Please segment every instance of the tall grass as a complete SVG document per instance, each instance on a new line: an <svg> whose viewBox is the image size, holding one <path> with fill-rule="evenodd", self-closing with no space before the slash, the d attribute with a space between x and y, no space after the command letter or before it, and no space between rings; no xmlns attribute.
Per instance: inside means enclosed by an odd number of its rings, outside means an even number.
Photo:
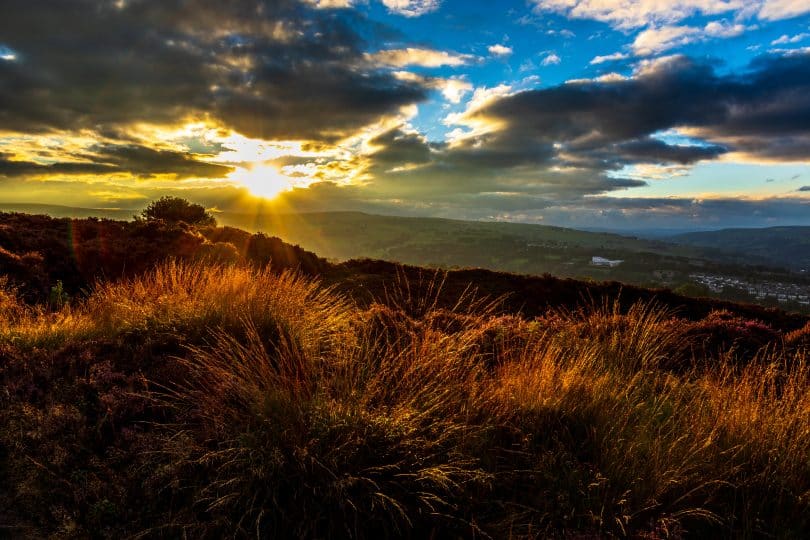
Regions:
<svg viewBox="0 0 810 540"><path fill-rule="evenodd" d="M772 346L741 366L731 350L716 358L684 363L684 351L699 350L687 323L653 304L638 304L623 312L615 303L558 313L533 321L497 313L493 305L465 296L451 309L440 308L441 282L411 284L402 281L377 303L363 309L311 279L238 267L166 264L141 277L120 283L98 285L86 301L57 315L18 311L13 301L0 297L0 308L9 313L3 335L36 336L62 331L64 339L82 340L125 334L146 338L160 333L184 336L178 363L181 375L150 395L169 414L152 433L153 450L140 456L139 480L159 492L168 506L152 511L162 525L145 528L144 535L340 538L419 537L569 537L577 534L658 537L702 536L755 537L770 534L800 538L810 531L810 373L806 354Z"/></svg>

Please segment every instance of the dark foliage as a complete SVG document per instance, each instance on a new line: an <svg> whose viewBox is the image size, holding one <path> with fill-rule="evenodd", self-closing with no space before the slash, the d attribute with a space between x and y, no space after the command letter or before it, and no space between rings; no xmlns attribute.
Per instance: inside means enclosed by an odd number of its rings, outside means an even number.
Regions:
<svg viewBox="0 0 810 540"><path fill-rule="evenodd" d="M141 218L147 221L153 221L160 220L172 223L178 223L183 222L190 225L205 226L212 226L216 225L216 218L202 206L177 197L165 196L151 203L141 212Z"/></svg>
<svg viewBox="0 0 810 540"><path fill-rule="evenodd" d="M399 271L417 286L425 274L444 275L443 294L439 299L445 307L450 307L472 284L479 295L494 298L503 298L502 309L511 312L518 312L529 317L543 316L551 309L558 308L575 309L582 306L597 305L617 299L625 309L637 302L654 301L689 320L699 321L716 311L726 311L746 319L760 321L774 328L790 331L803 327L810 317L777 309L705 298L694 298L678 295L667 289L650 289L614 282L588 282L548 275L534 276L509 274L480 269L455 270L446 272L402 265L385 261L364 259L349 261L333 266L325 276L326 281L332 283L361 302L368 302L383 296Z"/></svg>
<svg viewBox="0 0 810 540"><path fill-rule="evenodd" d="M130 222L91 218L83 219L56 218L15 213L0 213L0 274L5 275L19 288L24 298L33 302L46 301L59 280L69 295L83 294L97 279L114 280L139 274L168 258L183 260L203 259L211 261L263 265L271 264L275 270L299 269L309 274L316 274L325 268L326 262L309 252L263 235L251 235L237 229L209 227L201 230L186 223L161 220L138 220Z"/></svg>

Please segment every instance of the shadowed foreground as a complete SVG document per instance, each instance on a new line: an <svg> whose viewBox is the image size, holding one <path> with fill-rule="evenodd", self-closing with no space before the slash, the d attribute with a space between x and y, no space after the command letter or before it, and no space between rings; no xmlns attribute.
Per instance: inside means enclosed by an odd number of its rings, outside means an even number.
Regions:
<svg viewBox="0 0 810 540"><path fill-rule="evenodd" d="M691 536L806 537L810 532L810 375L807 350L810 327L777 337L764 325L717 312L698 322L680 319L651 303L638 303L626 310L610 303L576 311L554 311L533 319L498 312L495 306L466 293L446 299L437 280L413 285L403 276L375 302L359 305L311 278L234 266L164 263L151 271L118 283L100 283L81 301L53 309L25 305L5 286L0 301L0 536L65 538L116 536L214 538L225 536L274 538L487 537L543 538L609 535L654 538ZM724 333L737 337L727 342L706 338Z"/></svg>

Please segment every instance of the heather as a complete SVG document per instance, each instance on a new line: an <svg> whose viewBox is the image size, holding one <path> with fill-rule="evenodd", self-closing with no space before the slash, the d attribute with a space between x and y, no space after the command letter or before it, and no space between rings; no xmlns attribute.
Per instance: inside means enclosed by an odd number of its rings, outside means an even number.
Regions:
<svg viewBox="0 0 810 540"><path fill-rule="evenodd" d="M394 537L521 538L618 536L641 537L806 537L810 527L810 384L805 325L785 328L716 308L703 317L689 317L659 302L601 298L531 313L511 308L509 298L482 294L473 283L459 288L443 273L402 269L361 294L350 294L348 286L268 265L198 259L163 262L118 280L99 279L84 292L57 303L26 303L7 279L0 294L0 531L13 537L376 538Z"/></svg>

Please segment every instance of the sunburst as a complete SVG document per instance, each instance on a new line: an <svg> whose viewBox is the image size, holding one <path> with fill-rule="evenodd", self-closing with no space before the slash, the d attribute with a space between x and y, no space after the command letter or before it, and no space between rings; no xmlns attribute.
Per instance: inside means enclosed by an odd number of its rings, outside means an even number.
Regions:
<svg viewBox="0 0 810 540"><path fill-rule="evenodd" d="M231 175L231 179L248 189L253 195L267 199L274 199L281 193L285 191L291 190L294 184L293 180L279 172L276 168L269 166L262 165L247 169L240 169Z"/></svg>

